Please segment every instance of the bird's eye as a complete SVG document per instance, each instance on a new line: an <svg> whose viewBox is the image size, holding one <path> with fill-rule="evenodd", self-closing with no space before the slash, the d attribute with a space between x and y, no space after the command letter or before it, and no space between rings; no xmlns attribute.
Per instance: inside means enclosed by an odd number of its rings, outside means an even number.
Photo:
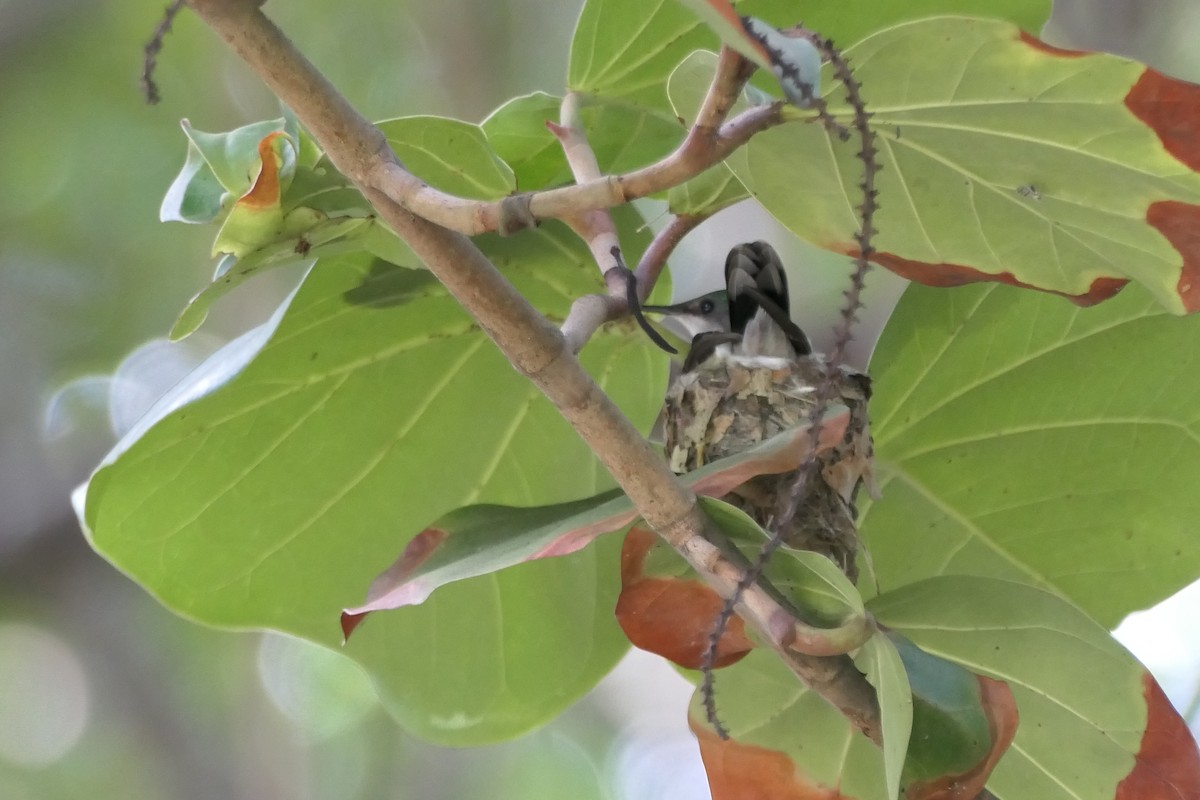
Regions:
<svg viewBox="0 0 1200 800"><path fill-rule="evenodd" d="M706 299L701 302L699 307L702 314L706 314L710 313L714 310L715 306L713 300Z"/></svg>

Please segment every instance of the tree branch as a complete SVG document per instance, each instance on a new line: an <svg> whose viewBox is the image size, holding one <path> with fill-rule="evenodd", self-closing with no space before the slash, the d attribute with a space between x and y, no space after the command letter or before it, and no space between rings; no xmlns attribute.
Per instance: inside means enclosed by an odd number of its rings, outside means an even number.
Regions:
<svg viewBox="0 0 1200 800"><path fill-rule="evenodd" d="M634 287L629 286L630 277L620 256L620 246L611 216L605 208L566 215L562 217L589 245L605 278L609 294L584 297L575 301L562 329L574 353L578 352L599 326L633 311L639 322L656 343L673 353L641 317L638 306L649 296L670 254L685 235L702 222L707 215L688 215L677 217L655 237L632 276ZM687 137L675 153L682 159L708 158L716 147L721 135L720 129L746 83L755 70L755 65L730 48L723 47L711 82ZM570 92L563 99L559 125L546 123L560 142L577 185L601 180L601 171L587 139L580 116L580 99L578 93ZM740 125L730 128L741 136L746 132ZM699 173L689 171L684 181ZM606 261L615 261L616 273L613 266L606 266ZM756 118L755 126L764 118Z"/></svg>
<svg viewBox="0 0 1200 800"><path fill-rule="evenodd" d="M692 127L677 149L656 163L620 176L603 176L585 171L586 180L577 172L575 185L522 194L498 201L474 201L436 191L393 162L379 162L372 172L346 173L352 180L378 188L391 199L435 223L472 236L487 232L513 233L540 220L567 217L589 211L608 208L674 188L721 161L757 133L784 122L781 103L754 107L724 122L755 66L731 49L722 48L716 72Z"/></svg>
<svg viewBox="0 0 1200 800"><path fill-rule="evenodd" d="M561 329L572 352L577 354L599 327L608 321L617 319L631 311L627 301L629 276L620 255L621 249L615 225L608 209L593 209L563 216L563 220L588 246L605 280L607 294L594 294L578 298L574 303ZM559 141L577 184L600 179L601 172L594 152L587 140L580 113L580 96L569 91L562 101L559 125L548 121L546 125Z"/></svg>
<svg viewBox="0 0 1200 800"><path fill-rule="evenodd" d="M190 0L190 5L298 116L338 169L354 181L381 217L409 246L496 343L513 365L542 391L596 454L650 525L722 596L729 596L744 571L713 544L721 536L699 508L694 494L677 481L665 462L588 375L567 347L562 334L527 302L466 236L415 214L368 180L381 174L406 175L381 133L356 111L250 0ZM797 635L793 617L759 586L748 588L738 609L750 624L758 629L797 674L877 742L881 740L879 714L872 689L844 656L825 658L805 656L789 650L785 643Z"/></svg>
<svg viewBox="0 0 1200 800"><path fill-rule="evenodd" d="M657 233L643 254L635 271L638 283L639 300L645 301L656 282L670 255L686 235L708 218L708 214L681 214L673 217L667 225Z"/></svg>

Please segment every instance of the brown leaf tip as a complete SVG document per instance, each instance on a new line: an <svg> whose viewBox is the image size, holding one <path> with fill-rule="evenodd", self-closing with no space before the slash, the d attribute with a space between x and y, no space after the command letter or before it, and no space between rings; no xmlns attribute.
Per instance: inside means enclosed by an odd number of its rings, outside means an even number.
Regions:
<svg viewBox="0 0 1200 800"><path fill-rule="evenodd" d="M1195 172L1200 172L1200 86L1170 77L1147 67L1124 99L1124 104L1138 119L1154 131L1165 149L1174 157Z"/></svg>
<svg viewBox="0 0 1200 800"><path fill-rule="evenodd" d="M342 612L340 619L340 625L343 635L343 645L347 642L353 632L365 618L368 612L354 614L347 612Z"/></svg>
<svg viewBox="0 0 1200 800"><path fill-rule="evenodd" d="M1200 206L1168 200L1153 203L1147 208L1146 221L1166 238L1183 259L1176 290L1186 311L1191 312L1200 311Z"/></svg>
<svg viewBox="0 0 1200 800"><path fill-rule="evenodd" d="M1117 787L1114 800L1183 800L1200 797L1200 749L1183 719L1172 706L1159 685L1149 673L1143 675L1143 694L1147 707L1146 726L1133 769Z"/></svg>
<svg viewBox="0 0 1200 800"><path fill-rule="evenodd" d="M1052 56L1067 58L1075 58L1093 54L1088 51L1062 48L1051 45L1036 37L1022 30L1018 37L1020 41L1034 49Z"/></svg>
<svg viewBox="0 0 1200 800"><path fill-rule="evenodd" d="M836 788L822 785L799 771L795 763L785 753L758 746L741 743L733 739L724 740L691 718L691 728L697 737L713 800L852 800Z"/></svg>
<svg viewBox="0 0 1200 800"><path fill-rule="evenodd" d="M399 585L404 583L420 565L424 562L438 549L448 536L448 532L442 529L429 527L417 534L406 546L400 557L383 573L372 582L367 594L368 603L377 600ZM340 621L344 642L348 640L351 634L371 611L343 611Z"/></svg>
<svg viewBox="0 0 1200 800"><path fill-rule="evenodd" d="M869 260L907 279L933 287L953 287L979 282L996 282L1020 288L1032 289L1062 296L1077 305L1087 307L1110 299L1129 283L1129 279L1105 276L1095 278L1084 292L1076 294L1063 291L1049 289L1022 281L1009 271L990 273L965 265L944 262L938 263L924 262L908 259L886 252L874 252ZM834 245L830 249L856 256L856 248L848 245Z"/></svg>

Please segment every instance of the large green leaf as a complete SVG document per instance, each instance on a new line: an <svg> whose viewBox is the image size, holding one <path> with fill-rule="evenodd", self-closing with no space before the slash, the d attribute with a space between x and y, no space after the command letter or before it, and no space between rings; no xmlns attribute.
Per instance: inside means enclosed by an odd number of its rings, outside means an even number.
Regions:
<svg viewBox="0 0 1200 800"><path fill-rule="evenodd" d="M463 197L482 199L498 199L517 190L513 171L491 148L480 126L449 118L426 116L412 116L380 122L376 125L384 134L392 148L408 170L437 189Z"/></svg>
<svg viewBox="0 0 1200 800"><path fill-rule="evenodd" d="M1050 296L994 285L953 289L908 288L872 357L875 466L884 499L865 508L860 527L872 554L873 578L863 581L887 591L932 575L967 574L1018 580L1063 594L1106 626L1115 626L1125 614L1164 599L1200 575L1200 551L1193 536L1200 506L1193 479L1200 471L1200 380L1200 320L1166 315L1142 290L1132 287L1102 306L1083 310Z"/></svg>
<svg viewBox="0 0 1200 800"><path fill-rule="evenodd" d="M659 109L669 108L664 87L669 74L688 53L699 48L715 50L719 39L696 15L674 0L587 0L572 41L568 78L570 88ZM778 27L788 27L803 21L808 27L844 45L896 23L940 13L975 13L1009 20L1032 32L1039 31L1049 17L1051 0L827 0L814 0L800 4L790 0L746 0L732 3L739 14L752 15Z"/></svg>
<svg viewBox="0 0 1200 800"><path fill-rule="evenodd" d="M229 628L277 628L333 647L341 643L338 616L425 521L463 504L482 502L540 505L594 494L612 483L554 409L514 370L428 273L348 254L318 261L255 359L238 374L192 403L172 410L121 444L87 485L84 519L95 548L177 612L197 620ZM552 716L596 683L627 647L614 621L617 541L562 558L533 563L448 587L423 607L384 617L366 628L346 649L373 674L388 705L408 727L431 739L463 745L512 736ZM479 240L533 303L555 317L564 315L573 297L600 285L587 249L561 225L549 224L514 238L483 237ZM666 377L667 359L630 325L606 328L582 353L585 364L635 422L645 430L657 414ZM646 241L631 210L616 213L625 244L636 254Z"/></svg>
<svg viewBox="0 0 1200 800"><path fill-rule="evenodd" d="M905 777L907 797L950 797L953 784L976 786L994 765L986 786L1001 800L1110 800L1115 797L1192 797L1200 787L1200 758L1185 725L1141 666L1104 629L1054 593L1014 582L962 576L930 579L875 598L868 606L881 622L913 642L896 637L915 704ZM746 796L724 790L731 775L743 781L737 788L765 797L813 796L879 800L886 798L884 756L816 694L803 688L773 654L760 649L718 674L719 713L733 739L720 743L707 724L698 698L694 699L691 714L717 799ZM1014 696L1021 719L1011 746L1006 748L1015 724ZM1006 682L1008 687L967 673L963 668ZM890 680L904 681L891 658ZM863 651L857 660L863 669L872 657Z"/></svg>
<svg viewBox="0 0 1200 800"><path fill-rule="evenodd" d="M670 190L668 197L669 208L672 214L706 216L716 213L722 209L747 198L749 194L733 173L723 164L718 164L690 180Z"/></svg>
<svg viewBox="0 0 1200 800"><path fill-rule="evenodd" d="M518 189L528 191L574 182L559 140L547 128L546 121L559 121L561 99L544 93L535 93L510 100L492 113L481 125L490 145L515 170ZM671 116L621 104L585 101L580 118L601 172L612 174L629 171L653 162L670 152L683 139L684 131L678 120Z"/></svg>
<svg viewBox="0 0 1200 800"><path fill-rule="evenodd" d="M1017 699L1021 721L1012 747L1000 761L987 786L1001 800L1036 797L1040 800L1112 800L1118 786L1138 765L1139 756L1150 762L1163 755L1142 749L1148 721L1144 668L1101 627L1055 594L1015 582L950 575L914 584L877 598L869 605L881 622L905 634L924 650L1007 682ZM1192 780L1180 780L1198 760L1194 752L1191 756L1142 766L1154 788L1143 786L1137 797L1186 797L1198 788Z"/></svg>
<svg viewBox="0 0 1200 800"><path fill-rule="evenodd" d="M1200 309L1200 250L1190 232L1200 219L1200 158L1193 143L1200 134L1200 116L1185 110L1200 102L1200 87L1169 79L1135 62L1105 54L1071 53L1050 49L1008 22L943 16L881 30L847 50L872 117L881 169L875 180L882 207L876 217L875 262L911 279L943 287L988 279L1060 293L1086 305L1108 298L1131 279L1148 287L1163 306L1176 313ZM789 229L809 241L838 252L855 253L863 167L857 141L841 144L818 124L792 124L765 131L727 161L750 192ZM851 116L838 89L826 78L833 113L847 123ZM687 94L703 91L704 76L691 75Z"/></svg>

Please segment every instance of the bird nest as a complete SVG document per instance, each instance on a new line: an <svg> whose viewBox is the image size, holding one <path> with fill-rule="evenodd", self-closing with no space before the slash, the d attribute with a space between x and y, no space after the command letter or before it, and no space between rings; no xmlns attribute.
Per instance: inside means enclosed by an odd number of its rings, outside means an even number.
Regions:
<svg viewBox="0 0 1200 800"><path fill-rule="evenodd" d="M820 355L802 356L777 368L742 363L734 359L710 359L698 369L680 375L667 394L664 431L666 450L672 470L681 475L720 458L744 451L784 431L808 424L817 401L818 387L825 378L826 362ZM857 576L858 535L855 500L862 485L875 496L867 403L870 395L870 379L863 373L842 369L836 371L832 401L850 409L846 434L838 444L817 456L816 479L810 478L794 518L783 533L786 545L822 553L837 564L853 582ZM768 530L796 480L798 471L756 477L722 498L745 512Z"/></svg>

